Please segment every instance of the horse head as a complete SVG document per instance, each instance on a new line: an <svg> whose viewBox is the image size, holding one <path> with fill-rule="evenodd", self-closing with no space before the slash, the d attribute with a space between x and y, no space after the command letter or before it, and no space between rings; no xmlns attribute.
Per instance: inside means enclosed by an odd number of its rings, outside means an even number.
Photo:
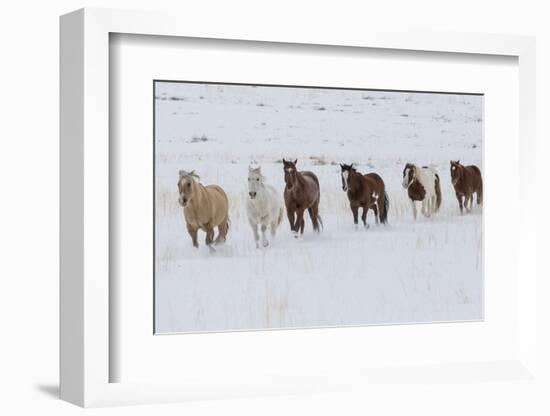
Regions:
<svg viewBox="0 0 550 416"><path fill-rule="evenodd" d="M195 179L200 180L200 178L193 169L190 173L181 169L179 172L178 186L179 196L178 202L182 207L186 207L192 198L196 184Z"/></svg>
<svg viewBox="0 0 550 416"><path fill-rule="evenodd" d="M452 183L453 185L457 185L461 178L463 173L464 166L460 164L460 160L452 161L451 159L450 164L450 171Z"/></svg>
<svg viewBox="0 0 550 416"><path fill-rule="evenodd" d="M350 180L351 175L352 177L352 173L356 172L356 170L353 166L353 163L349 165L345 164L340 164L341 170L342 188L344 192L347 192L349 188Z"/></svg>
<svg viewBox="0 0 550 416"><path fill-rule="evenodd" d="M413 183L416 178L416 169L417 169L415 165L410 163L407 163L404 168L403 173L403 179L402 186L406 189Z"/></svg>
<svg viewBox="0 0 550 416"><path fill-rule="evenodd" d="M292 188L295 183L297 179L297 170L296 166L297 162L297 158L293 161L287 161L284 158L283 161L284 174L285 174L284 178L287 188Z"/></svg>
<svg viewBox="0 0 550 416"><path fill-rule="evenodd" d="M257 196L259 191L262 189L263 185L264 178L261 172L261 166L253 164L249 166L248 173L248 181L249 197L254 200Z"/></svg>

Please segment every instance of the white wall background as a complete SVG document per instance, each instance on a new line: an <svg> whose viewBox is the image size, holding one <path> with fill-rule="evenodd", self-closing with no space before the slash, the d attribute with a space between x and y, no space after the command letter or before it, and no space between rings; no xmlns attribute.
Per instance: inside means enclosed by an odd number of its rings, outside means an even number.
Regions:
<svg viewBox="0 0 550 416"><path fill-rule="evenodd" d="M291 24L302 25L306 31L309 24L325 24L333 29L339 25L356 27L358 32L367 25L380 25L448 30L534 35L538 36L538 84L539 178L548 177L548 172L541 165L547 161L550 132L547 122L550 106L547 98L550 93L550 29L545 1L525 0L520 1L480 0L443 1L439 0L351 1L342 0L330 3L283 0L267 2L241 0L188 2L163 0L53 1L22 0L3 3L0 13L1 48L0 151L0 317L0 414L70 414L81 412L78 408L56 400L58 373L58 24L58 16L83 6L173 10L206 15L217 13L227 16L243 13L252 17L280 21L282 27ZM371 398L367 392L343 392L323 395L193 403L152 407L105 409L93 411L100 414L209 414L365 414L438 414L444 406L447 415L504 414L548 414L550 405L543 391L535 389L527 382L522 387L501 383L481 385L440 385L437 397L427 395L423 387L389 387L385 393ZM549 306L538 302L546 317L542 326L539 358L550 375L547 355L550 350L548 328ZM548 182L540 180L541 198L537 207L540 217L548 211ZM539 247L549 246L547 215L539 225ZM541 302L549 292L550 284L543 282L538 288ZM550 277L548 265L539 260L540 273Z"/></svg>

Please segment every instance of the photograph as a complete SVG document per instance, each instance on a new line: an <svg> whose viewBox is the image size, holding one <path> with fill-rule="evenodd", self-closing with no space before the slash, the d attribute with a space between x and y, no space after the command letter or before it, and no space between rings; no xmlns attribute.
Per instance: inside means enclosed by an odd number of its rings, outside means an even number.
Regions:
<svg viewBox="0 0 550 416"><path fill-rule="evenodd" d="M153 80L154 217L154 334L164 334L478 321L484 320L483 233L483 168L484 94L461 92L405 91L314 86L236 84L179 80Z"/></svg>

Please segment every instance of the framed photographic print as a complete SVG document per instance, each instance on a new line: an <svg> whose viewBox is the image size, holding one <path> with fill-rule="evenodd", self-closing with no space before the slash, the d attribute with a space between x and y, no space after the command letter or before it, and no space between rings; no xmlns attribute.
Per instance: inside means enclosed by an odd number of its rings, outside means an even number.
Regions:
<svg viewBox="0 0 550 416"><path fill-rule="evenodd" d="M401 323L482 320L483 314L482 198L483 94L414 92L154 80L155 213L155 334L171 333Z"/></svg>
<svg viewBox="0 0 550 416"><path fill-rule="evenodd" d="M364 388L379 389L379 383L427 383L431 380L500 381L530 379L535 369L535 253L534 215L528 214L534 165L534 40L506 35L399 33L367 30L361 35L311 30L305 38L300 28L255 27L244 20L238 35L226 21L204 26L201 19L170 14L84 9L61 18L61 397L80 406L97 406Z"/></svg>

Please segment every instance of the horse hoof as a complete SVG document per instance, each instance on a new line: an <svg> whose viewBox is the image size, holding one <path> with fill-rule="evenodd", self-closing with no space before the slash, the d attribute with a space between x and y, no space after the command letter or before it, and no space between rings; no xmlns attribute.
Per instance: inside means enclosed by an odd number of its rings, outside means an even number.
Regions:
<svg viewBox="0 0 550 416"><path fill-rule="evenodd" d="M269 246L269 242L267 241L266 241L262 243L263 247L268 247Z"/></svg>

